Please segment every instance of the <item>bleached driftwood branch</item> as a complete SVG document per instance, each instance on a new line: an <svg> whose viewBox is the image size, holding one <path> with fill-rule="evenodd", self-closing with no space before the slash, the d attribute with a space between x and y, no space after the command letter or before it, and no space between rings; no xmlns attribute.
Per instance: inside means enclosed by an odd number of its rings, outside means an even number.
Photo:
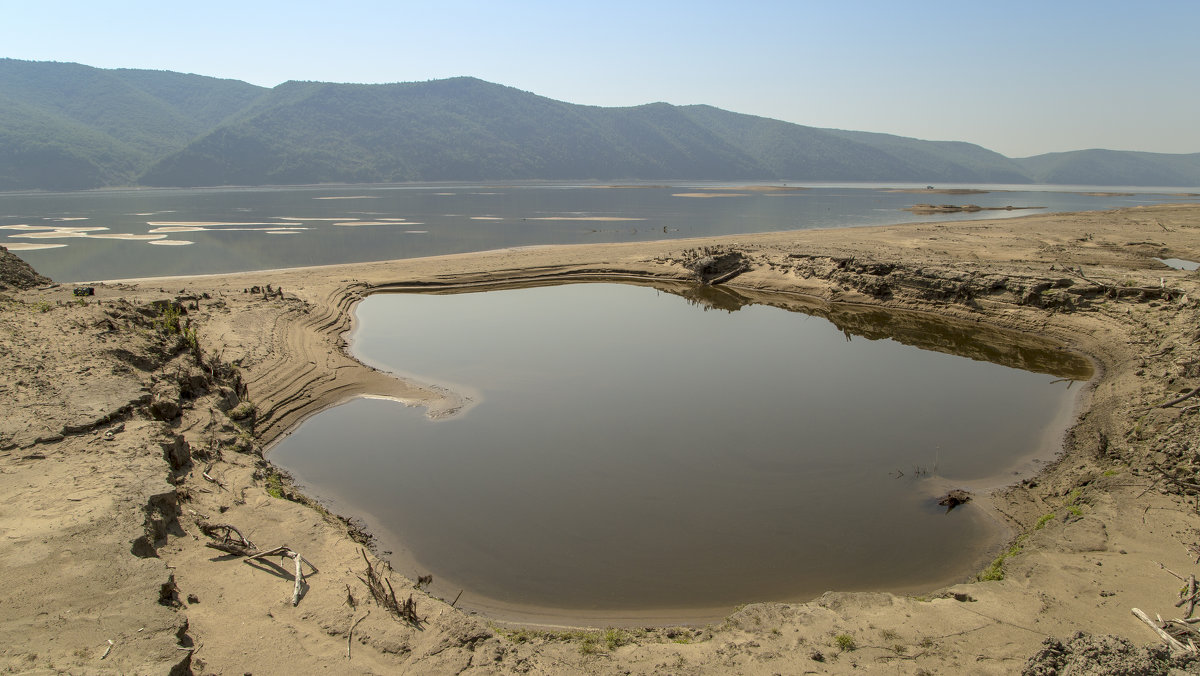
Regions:
<svg viewBox="0 0 1200 676"><path fill-rule="evenodd" d="M1173 637L1160 626L1148 617L1144 612L1137 608L1132 608L1132 613L1153 630L1171 649L1183 652L1194 652L1196 648L1185 645Z"/></svg>
<svg viewBox="0 0 1200 676"><path fill-rule="evenodd" d="M298 605L304 583L304 575L302 569L302 563L308 565L312 575L318 572L317 568L300 554L286 545L282 545L243 559L245 563L276 555L286 558L292 558L295 563L295 585L291 602L293 606Z"/></svg>

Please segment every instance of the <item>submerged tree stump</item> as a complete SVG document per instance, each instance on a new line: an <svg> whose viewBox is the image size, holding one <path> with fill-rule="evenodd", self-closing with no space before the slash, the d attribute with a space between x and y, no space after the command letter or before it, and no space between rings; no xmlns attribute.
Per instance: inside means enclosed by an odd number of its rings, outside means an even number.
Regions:
<svg viewBox="0 0 1200 676"><path fill-rule="evenodd" d="M947 512L962 504L968 503L971 499L971 495L966 491L959 489L954 489L938 500L938 504L947 508Z"/></svg>

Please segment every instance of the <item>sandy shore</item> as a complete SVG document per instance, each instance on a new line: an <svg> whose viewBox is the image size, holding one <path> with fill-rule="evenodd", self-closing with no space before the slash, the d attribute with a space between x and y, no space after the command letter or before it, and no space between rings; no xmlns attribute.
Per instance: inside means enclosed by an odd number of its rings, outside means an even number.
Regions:
<svg viewBox="0 0 1200 676"><path fill-rule="evenodd" d="M81 305L68 287L0 291L0 561L7 582L0 591L0 663L18 672L272 673L277 672L562 673L842 673L851 671L1013 673L1053 638L1070 645L1040 651L1041 664L1085 658L1088 646L1109 663L1151 664L1161 655L1121 644L1158 645L1156 635L1129 614L1132 607L1175 618L1179 584L1159 563L1185 578L1200 567L1200 521L1195 502L1196 398L1163 409L1156 406L1200 385L1200 274L1170 269L1153 258L1200 260L1200 205L1175 205L997 220L765 234L653 243L543 247L356 265L104 283ZM999 566L1004 579L959 584L917 595L830 592L808 603L757 603L707 626L540 631L500 625L451 607L452 589L421 589L368 553L372 565L385 571L401 602L412 595L419 624L392 617L367 593L361 532L288 488L260 452L308 416L353 396L389 396L444 412L462 404L442 392L402 381L353 361L343 350L353 304L370 292L389 289L542 284L605 280L697 287L702 278L754 296L817 304L848 322L863 309L904 309L1045 337L1089 355L1100 368L1058 457L1034 478L993 492L988 501L1020 538ZM201 523L233 525L261 550L285 543L315 566L293 607L293 561L274 558L250 565L207 546ZM147 303L175 300L185 312L178 322ZM1068 640L1076 632L1117 637Z"/></svg>

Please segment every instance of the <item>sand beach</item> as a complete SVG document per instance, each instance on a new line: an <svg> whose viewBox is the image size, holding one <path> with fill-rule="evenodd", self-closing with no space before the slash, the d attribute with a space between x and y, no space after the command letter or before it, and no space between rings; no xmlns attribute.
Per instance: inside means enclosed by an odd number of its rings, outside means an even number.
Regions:
<svg viewBox="0 0 1200 676"><path fill-rule="evenodd" d="M1179 590L1200 568L1200 494L1196 387L1200 387L1200 276L1156 259L1200 260L1200 205L1178 204L1070 214L1042 213L1007 219L771 233L673 241L531 247L416 259L230 274L96 282L91 296L37 277L6 252L0 266L0 564L0 665L19 673L747 673L1015 673L1030 665L1166 665L1169 656L1158 636L1130 610L1183 618ZM353 514L335 515L294 489L262 452L308 417L355 396L389 397L444 415L464 405L450 393L379 372L354 360L344 351L354 304L370 293L393 289L491 288L592 281L727 287L756 298L801 299L830 309L877 308L913 311L1050 339L1088 356L1097 366L1057 457L1017 484L1001 486L961 508L993 510L1013 534L983 578L913 593L831 591L805 603L753 602L712 623L610 627L468 615L450 595L391 570ZM373 579L390 588L406 613L391 613L368 590ZM247 559L230 551L264 552L282 546L302 557Z"/></svg>

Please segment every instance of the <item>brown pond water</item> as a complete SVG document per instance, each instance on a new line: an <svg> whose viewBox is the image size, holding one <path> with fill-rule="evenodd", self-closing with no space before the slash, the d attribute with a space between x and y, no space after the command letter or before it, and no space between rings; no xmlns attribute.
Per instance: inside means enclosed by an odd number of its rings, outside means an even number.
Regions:
<svg viewBox="0 0 1200 676"><path fill-rule="evenodd" d="M627 284L577 284L449 295L379 294L360 303L351 350L365 362L465 393L473 403L457 416L435 421L395 401L359 399L312 417L272 449L270 458L338 512L363 517L403 573L434 575L433 593L449 598L464 588L459 606L512 616L608 621L624 617L691 619L718 616L736 604L764 600L805 600L828 590L925 589L973 575L1004 536L976 502L946 514L933 500L950 485L1007 482L1033 455L1052 455L1069 420L1078 381L1092 377L1088 360L1031 337L939 321L928 316L833 306L811 306L779 295L753 299L722 289L679 289L672 293Z"/></svg>

